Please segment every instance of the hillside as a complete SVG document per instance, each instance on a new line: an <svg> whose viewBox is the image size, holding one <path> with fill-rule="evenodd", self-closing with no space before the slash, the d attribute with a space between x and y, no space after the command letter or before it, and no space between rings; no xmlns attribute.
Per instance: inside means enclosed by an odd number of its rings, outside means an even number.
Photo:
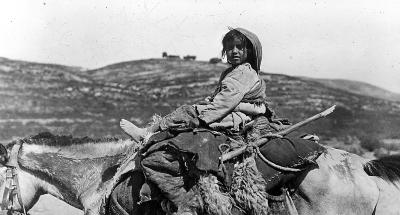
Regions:
<svg viewBox="0 0 400 215"><path fill-rule="evenodd" d="M117 124L120 118L127 118L141 125L147 124L154 113L164 115L180 105L194 103L201 100L213 90L221 72L226 68L225 64L210 64L206 62L157 59L140 60L120 63L93 70L84 70L80 68L57 65L33 63L0 58L0 98L2 102L0 106L0 140L6 141L18 137L23 137L35 134L41 131L50 131L55 133L72 134L76 136L124 136ZM303 129L302 132L318 133L324 139L356 137L371 135L383 138L399 138L400 116L400 102L360 95L341 89L333 88L317 81L283 75L263 73L262 76L268 85L267 94L271 101L271 105L279 115L296 122L335 104L338 108L332 115Z"/></svg>
<svg viewBox="0 0 400 215"><path fill-rule="evenodd" d="M326 86L337 89L342 89L346 91L361 95L368 95L377 98L389 100L394 101L400 101L400 94L391 92L387 90L383 89L367 83L356 81L347 80L341 79L315 79L303 77L303 78L307 80L314 81L324 84Z"/></svg>

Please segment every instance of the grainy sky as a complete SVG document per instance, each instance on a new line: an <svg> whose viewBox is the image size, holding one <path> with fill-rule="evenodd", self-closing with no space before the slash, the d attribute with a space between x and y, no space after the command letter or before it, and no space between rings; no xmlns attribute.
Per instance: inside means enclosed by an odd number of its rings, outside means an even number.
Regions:
<svg viewBox="0 0 400 215"><path fill-rule="evenodd" d="M258 35L263 45L263 57L262 70L273 73L281 73L290 75L329 78L338 78L363 81L400 93L400 1L360 0L304 0L300 1L296 0L228 0L224 1L210 0L109 0L39 0L3 0L0 4L0 56L15 59L96 68L123 61L161 57L162 51L183 56L188 54L195 55L201 60L219 56L221 47L220 42L228 26L247 28Z"/></svg>

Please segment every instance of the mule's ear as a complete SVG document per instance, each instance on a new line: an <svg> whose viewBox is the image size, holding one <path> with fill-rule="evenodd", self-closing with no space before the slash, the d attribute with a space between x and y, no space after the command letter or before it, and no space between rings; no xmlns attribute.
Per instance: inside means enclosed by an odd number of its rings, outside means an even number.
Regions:
<svg viewBox="0 0 400 215"><path fill-rule="evenodd" d="M6 147L2 144L0 142L0 164L6 164L8 161L8 157L9 159L8 153Z"/></svg>

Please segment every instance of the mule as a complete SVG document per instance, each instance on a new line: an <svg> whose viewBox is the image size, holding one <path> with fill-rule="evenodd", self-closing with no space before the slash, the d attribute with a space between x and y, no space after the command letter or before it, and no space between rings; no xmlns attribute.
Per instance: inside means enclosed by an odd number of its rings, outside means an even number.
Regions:
<svg viewBox="0 0 400 215"><path fill-rule="evenodd" d="M5 176L7 167L3 164L15 163L21 197L21 202L19 202L16 195L12 197L14 201L14 206L13 210L23 212L23 207L28 211L38 200L41 195L45 194L49 194L63 201L76 208L83 210L85 215L105 214L106 197L110 194L117 181L116 175L122 175L124 166L128 163L127 169L134 169L135 165L134 163L125 162L128 157L136 156L137 143L130 140L121 140L112 138L95 140L87 138L57 137L45 134L43 137L37 137L15 141L7 145L7 154L2 154L3 165L0 169L0 196L4 193L6 181Z"/></svg>
<svg viewBox="0 0 400 215"><path fill-rule="evenodd" d="M39 139L26 139L13 142L8 145L8 154L1 156L9 160L14 158L9 154L16 149L17 170L22 198L21 204L15 199L15 210L22 212L22 204L28 211L38 200L40 195L48 193L73 206L84 211L85 215L100 214L105 214L107 202L106 201L116 183L116 175L122 175L121 170L126 156L136 156L134 148L137 144L129 140L120 140L114 139L102 140L80 139L67 138L63 141L59 138L50 137ZM331 148L327 148L326 152L316 160L318 167L302 174L290 183L295 188L293 199L299 214L397 214L400 210L400 192L399 188L400 168L400 158L396 156L370 161L353 154L344 151ZM5 168L3 165L0 169L0 193L3 193L5 185ZM133 200L123 207L127 208L138 207L137 203L139 192L134 192ZM143 181L136 181L134 177L126 177L129 185L142 184ZM155 208L143 208L127 214L142 214ZM140 180L144 179L139 171L134 171ZM156 212L148 214L162 214L157 208ZM136 164L132 163L129 168L135 168ZM135 191L139 191L140 186L136 186ZM126 183L123 180L120 184Z"/></svg>

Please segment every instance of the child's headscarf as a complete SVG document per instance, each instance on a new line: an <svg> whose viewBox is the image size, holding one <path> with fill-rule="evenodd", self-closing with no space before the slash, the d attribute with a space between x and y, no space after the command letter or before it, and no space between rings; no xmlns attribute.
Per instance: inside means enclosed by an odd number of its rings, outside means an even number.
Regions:
<svg viewBox="0 0 400 215"><path fill-rule="evenodd" d="M253 33L243 28L236 28L231 30L231 31L234 30L239 32L246 36L252 44L253 48L253 55L255 59L249 59L249 62L255 71L256 70L258 74L260 70L260 68L262 57L262 46L257 36Z"/></svg>

